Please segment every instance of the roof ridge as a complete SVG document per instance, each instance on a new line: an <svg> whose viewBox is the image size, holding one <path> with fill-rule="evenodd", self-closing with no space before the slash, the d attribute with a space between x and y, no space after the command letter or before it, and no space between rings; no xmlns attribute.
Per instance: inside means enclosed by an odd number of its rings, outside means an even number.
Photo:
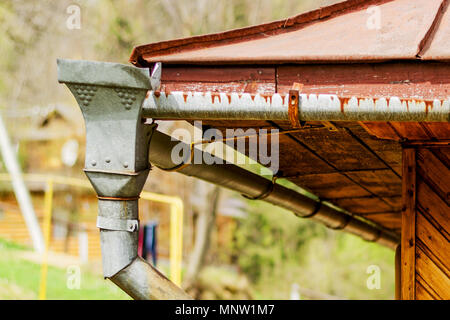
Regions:
<svg viewBox="0 0 450 320"><path fill-rule="evenodd" d="M418 50L416 56L419 59L421 59L423 55L429 48L434 38L434 34L435 34L441 21L444 14L448 9L450 2L449 0L442 0L442 2L436 13L436 15L427 32L424 36L424 37L420 42L418 46Z"/></svg>
<svg viewBox="0 0 450 320"><path fill-rule="evenodd" d="M344 14L353 9L356 10L361 9L367 6L395 1L396 0L346 0L329 6L326 6L291 17L262 24L215 33L153 43L134 47L129 60L134 65L143 67L147 65L146 61L142 59L142 55L164 51L166 52L182 48L186 50L198 48L198 46L205 47L205 43L209 43L213 46L212 42L222 41L233 40L240 37L243 41L253 37L265 36L267 32L276 32L281 29L295 28L323 19L337 16Z"/></svg>

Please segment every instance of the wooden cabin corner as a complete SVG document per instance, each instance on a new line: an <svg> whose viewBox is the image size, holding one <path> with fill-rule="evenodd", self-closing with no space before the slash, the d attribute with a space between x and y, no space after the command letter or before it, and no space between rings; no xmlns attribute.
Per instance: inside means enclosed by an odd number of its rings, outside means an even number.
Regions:
<svg viewBox="0 0 450 320"><path fill-rule="evenodd" d="M403 146L403 199L402 226L400 282L401 290L401 299L406 300L450 300L450 260L449 241L450 223L448 217L448 209L450 197L450 147L431 143L425 145Z"/></svg>

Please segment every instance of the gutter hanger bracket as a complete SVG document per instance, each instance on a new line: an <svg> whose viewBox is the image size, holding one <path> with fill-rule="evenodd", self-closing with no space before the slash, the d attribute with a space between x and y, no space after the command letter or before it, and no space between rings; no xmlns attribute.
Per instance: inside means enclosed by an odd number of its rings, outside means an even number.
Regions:
<svg viewBox="0 0 450 320"><path fill-rule="evenodd" d="M293 128L300 128L305 124L301 122L300 118L300 114L301 98L300 93L304 85L299 83L295 82L294 83L291 90L289 90L288 111L288 115L290 123Z"/></svg>
<svg viewBox="0 0 450 320"><path fill-rule="evenodd" d="M162 66L161 62L156 62L151 72L150 83L151 81L151 86L153 91L159 91L161 86L161 82Z"/></svg>

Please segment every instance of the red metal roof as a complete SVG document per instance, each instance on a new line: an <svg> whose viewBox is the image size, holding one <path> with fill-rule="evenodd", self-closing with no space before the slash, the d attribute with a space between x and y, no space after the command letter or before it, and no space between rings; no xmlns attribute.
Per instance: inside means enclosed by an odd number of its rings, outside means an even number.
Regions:
<svg viewBox="0 0 450 320"><path fill-rule="evenodd" d="M433 40L429 42L429 46L425 48L422 58L428 60L450 60L450 12L449 5L450 1L443 1L444 5L442 7L441 12L436 21L437 25L434 29L434 33L432 36Z"/></svg>
<svg viewBox="0 0 450 320"><path fill-rule="evenodd" d="M130 61L138 66L159 61L166 63L208 64L239 63L287 63L384 61L389 60L415 60L419 59L434 60L450 60L450 13L448 9L449 0L349 0L290 18L266 24L220 33L150 44L136 47L133 51ZM374 5L378 7L380 28L376 29L376 11L367 9Z"/></svg>

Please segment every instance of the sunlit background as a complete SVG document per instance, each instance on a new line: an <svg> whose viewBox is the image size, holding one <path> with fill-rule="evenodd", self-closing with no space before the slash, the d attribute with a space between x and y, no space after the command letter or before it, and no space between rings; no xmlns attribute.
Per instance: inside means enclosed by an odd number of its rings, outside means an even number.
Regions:
<svg viewBox="0 0 450 320"><path fill-rule="evenodd" d="M42 255L34 252L29 233L11 183L11 178L2 153L0 184L0 299L128 299L127 295L102 277L99 235L96 225L97 200L83 173L85 136L82 116L74 99L65 86L58 84L56 74L56 58L65 58L108 61L127 63L133 46L163 40L221 31L284 18L339 1L321 0L158 0L102 0L56 1L2 0L0 4L0 100L1 113L14 154L18 160L36 215L43 230L46 214L45 198L52 180L50 239L45 284L42 278ZM197 299L394 299L394 252L350 235L333 231L313 222L299 219L290 213L268 204L247 200L234 193L185 176L153 169L144 189L153 193L178 197L183 201L182 286ZM156 251L156 262L150 254L147 259L170 277L170 222L170 204L143 199L140 203L140 220L151 232ZM368 269L373 264L380 268L381 288L372 290L367 287ZM67 28L68 9L72 4L80 7L81 29ZM158 129L168 133L187 123L165 122ZM204 234L208 245L198 244L199 234Z"/></svg>

